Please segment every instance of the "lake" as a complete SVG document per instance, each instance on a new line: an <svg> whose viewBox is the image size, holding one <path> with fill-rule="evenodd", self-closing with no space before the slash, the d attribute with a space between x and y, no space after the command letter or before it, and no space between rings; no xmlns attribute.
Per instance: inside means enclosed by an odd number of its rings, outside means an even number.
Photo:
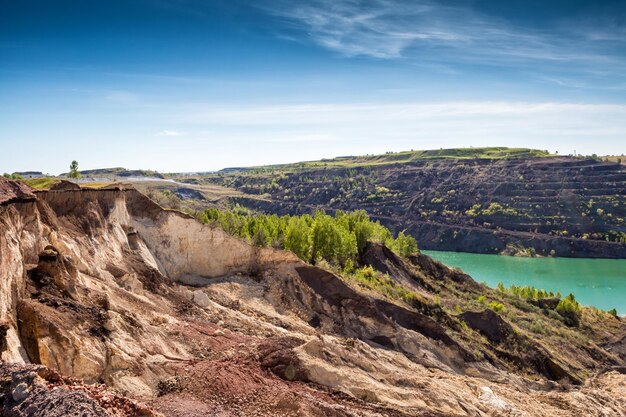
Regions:
<svg viewBox="0 0 626 417"><path fill-rule="evenodd" d="M451 267L459 267L479 282L484 282L493 288L501 281L508 288L511 284L520 285L528 285L554 292L560 291L563 296L571 292L581 304L594 306L606 310L616 308L620 315L626 314L626 259L553 258L528 258L455 252L429 251L421 251Z"/></svg>

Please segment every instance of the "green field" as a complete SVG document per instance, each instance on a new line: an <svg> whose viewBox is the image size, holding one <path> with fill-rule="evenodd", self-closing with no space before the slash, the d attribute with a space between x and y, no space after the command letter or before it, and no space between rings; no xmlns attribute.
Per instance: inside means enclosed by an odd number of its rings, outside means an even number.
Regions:
<svg viewBox="0 0 626 417"><path fill-rule="evenodd" d="M266 171L281 170L290 171L329 167L330 168L347 168L365 166L404 163L427 159L496 159L517 158L548 157L552 155L542 150L523 148L490 147L482 148L455 148L449 149L408 151L378 155L349 156L286 164L281 164L243 168L237 168L227 169L231 172L242 171L248 172L253 171Z"/></svg>
<svg viewBox="0 0 626 417"><path fill-rule="evenodd" d="M45 177L43 178L37 178L25 179L23 180L26 184L35 189L40 190L46 190L50 188L57 183L61 182L61 179L52 177Z"/></svg>

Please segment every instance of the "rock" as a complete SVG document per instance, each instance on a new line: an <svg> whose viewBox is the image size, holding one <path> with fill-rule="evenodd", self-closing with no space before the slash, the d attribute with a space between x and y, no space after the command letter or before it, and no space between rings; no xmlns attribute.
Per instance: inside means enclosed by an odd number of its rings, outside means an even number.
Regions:
<svg viewBox="0 0 626 417"><path fill-rule="evenodd" d="M511 408L509 404L495 394L493 392L491 388L487 386L481 386L480 389L480 394L478 398L480 402L485 404L492 408L499 410L510 410Z"/></svg>
<svg viewBox="0 0 626 417"><path fill-rule="evenodd" d="M555 298L547 298L535 300L528 300L529 303L536 306L541 308L544 309L554 310L557 306L559 304L560 298L553 297Z"/></svg>
<svg viewBox="0 0 626 417"><path fill-rule="evenodd" d="M201 290L195 290L193 294L193 302L199 306L203 308L204 308L208 307L211 303L209 298L206 293L205 293Z"/></svg>
<svg viewBox="0 0 626 417"><path fill-rule="evenodd" d="M513 332L512 326L501 318L497 313L490 309L486 309L481 312L464 312L459 317L468 324L468 326L478 331L487 337L491 342L501 343L507 340L507 339Z"/></svg>
<svg viewBox="0 0 626 417"><path fill-rule="evenodd" d="M23 400L29 395L29 391L30 391L27 384L23 382L21 383L20 383L13 389L11 393L13 400L17 402L21 402Z"/></svg>
<svg viewBox="0 0 626 417"><path fill-rule="evenodd" d="M6 349L7 351L7 343L6 338L8 331L10 327L7 322L1 321L0 322L0 356Z"/></svg>
<svg viewBox="0 0 626 417"><path fill-rule="evenodd" d="M269 338L258 346L259 359L263 367L269 369L280 378L292 381L296 380L306 382L308 378L306 371L293 349L303 344L303 340L293 337L278 337L274 338Z"/></svg>
<svg viewBox="0 0 626 417"><path fill-rule="evenodd" d="M135 274L126 274L118 278L118 284L123 288L131 292L138 294L143 294L143 285L141 281L137 277Z"/></svg>
<svg viewBox="0 0 626 417"><path fill-rule="evenodd" d="M67 291L70 294L75 294L75 286L78 275L78 271L69 258L61 254L58 249L51 245L47 245L39 255L39 259L36 270L32 272L41 285L46 282L46 277L50 277L57 288Z"/></svg>

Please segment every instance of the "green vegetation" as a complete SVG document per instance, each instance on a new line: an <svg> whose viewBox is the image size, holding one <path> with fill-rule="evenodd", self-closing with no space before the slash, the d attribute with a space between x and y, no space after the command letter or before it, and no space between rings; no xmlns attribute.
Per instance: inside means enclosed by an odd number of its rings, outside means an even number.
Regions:
<svg viewBox="0 0 626 417"><path fill-rule="evenodd" d="M382 294L393 300L406 302L408 304L412 305L419 301L420 297L417 293L408 290L388 276L374 269L370 265L365 267L350 271L347 267L340 274L349 281L354 282L360 286Z"/></svg>
<svg viewBox="0 0 626 417"><path fill-rule="evenodd" d="M537 300L549 298L561 298L561 294L559 293L548 292L542 289L538 289L532 286L518 286L512 285L507 289L502 282L497 284L497 289L499 292L514 295L527 300Z"/></svg>
<svg viewBox="0 0 626 417"><path fill-rule="evenodd" d="M80 184L81 188L97 189L105 187L117 183L114 181L102 181L94 182L96 181L92 182L88 182L82 183Z"/></svg>
<svg viewBox="0 0 626 417"><path fill-rule="evenodd" d="M505 309L504 305L501 303L495 301L491 301L488 306L491 309L496 312L503 312Z"/></svg>
<svg viewBox="0 0 626 417"><path fill-rule="evenodd" d="M562 299L560 293L547 292L547 291L530 286L517 286L513 285L507 289L502 283L498 283L497 288L496 288L498 292L515 296L525 300L538 300L552 298L560 299L555 309L555 310L564 320L565 324L574 327L579 325L582 309L580 305L573 294L570 294L563 298Z"/></svg>
<svg viewBox="0 0 626 417"><path fill-rule="evenodd" d="M69 178L76 179L80 178L80 173L78 170L78 162L75 160L73 160L70 165L70 170L68 176Z"/></svg>
<svg viewBox="0 0 626 417"><path fill-rule="evenodd" d="M515 217L520 216L520 214L515 208L508 207L496 202L493 202L483 209L481 204L475 204L469 209L464 213L471 217L486 216L501 215Z"/></svg>
<svg viewBox="0 0 626 417"><path fill-rule="evenodd" d="M60 182L61 180L57 178L49 177L42 178L38 178L26 179L23 180L26 184L35 189L39 190L43 190L50 189L54 185Z"/></svg>
<svg viewBox="0 0 626 417"><path fill-rule="evenodd" d="M23 177L17 174L12 174L4 173L3 176L4 178L16 180L22 180L23 178Z"/></svg>
<svg viewBox="0 0 626 417"><path fill-rule="evenodd" d="M481 148L459 148L432 150L424 150L397 152L389 152L383 155L349 156L287 164L271 165L238 169L234 168L227 170L231 172L242 171L248 172L253 171L272 171L276 170L295 171L316 168L350 168L363 166L380 165L411 162L416 160L431 159L503 159L508 158L547 157L551 155L543 150L523 148L491 147Z"/></svg>
<svg viewBox="0 0 626 417"><path fill-rule="evenodd" d="M559 303L556 308L556 312L560 314L565 320L565 323L569 326L577 327L579 325L581 314L582 314L580 304L576 300L573 294L569 294L569 295L562 299Z"/></svg>
<svg viewBox="0 0 626 417"><path fill-rule="evenodd" d="M377 242L385 244L401 256L408 256L417 252L417 243L413 237L402 232L394 239L390 231L378 222L371 221L366 212L362 210L351 212L337 211L334 217L320 210L312 216L306 215L299 216L255 214L237 205L233 210L220 210L211 208L199 213L197 217L201 222L217 224L230 234L246 239L258 246L269 246L289 250L305 261L312 262L323 260L335 265L348 266L355 261L368 242Z"/></svg>

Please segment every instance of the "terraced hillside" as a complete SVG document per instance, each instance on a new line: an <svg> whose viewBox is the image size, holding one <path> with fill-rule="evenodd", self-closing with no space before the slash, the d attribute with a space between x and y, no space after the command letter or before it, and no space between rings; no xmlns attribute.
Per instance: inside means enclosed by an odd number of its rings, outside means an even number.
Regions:
<svg viewBox="0 0 626 417"><path fill-rule="evenodd" d="M232 170L205 177L201 181L231 187L248 195L234 198L239 204L263 211L294 214L310 212L316 209L337 210L365 209L370 215L396 231L404 229L416 237L422 248L473 252L552 256L625 258L626 254L626 167L613 162L605 162L590 158L546 157L537 151L496 157L475 151L474 156L432 155L421 158L401 158L399 163L388 157L380 163L370 163L377 157L369 157L368 163L342 158L325 163L307 163L248 170Z"/></svg>

